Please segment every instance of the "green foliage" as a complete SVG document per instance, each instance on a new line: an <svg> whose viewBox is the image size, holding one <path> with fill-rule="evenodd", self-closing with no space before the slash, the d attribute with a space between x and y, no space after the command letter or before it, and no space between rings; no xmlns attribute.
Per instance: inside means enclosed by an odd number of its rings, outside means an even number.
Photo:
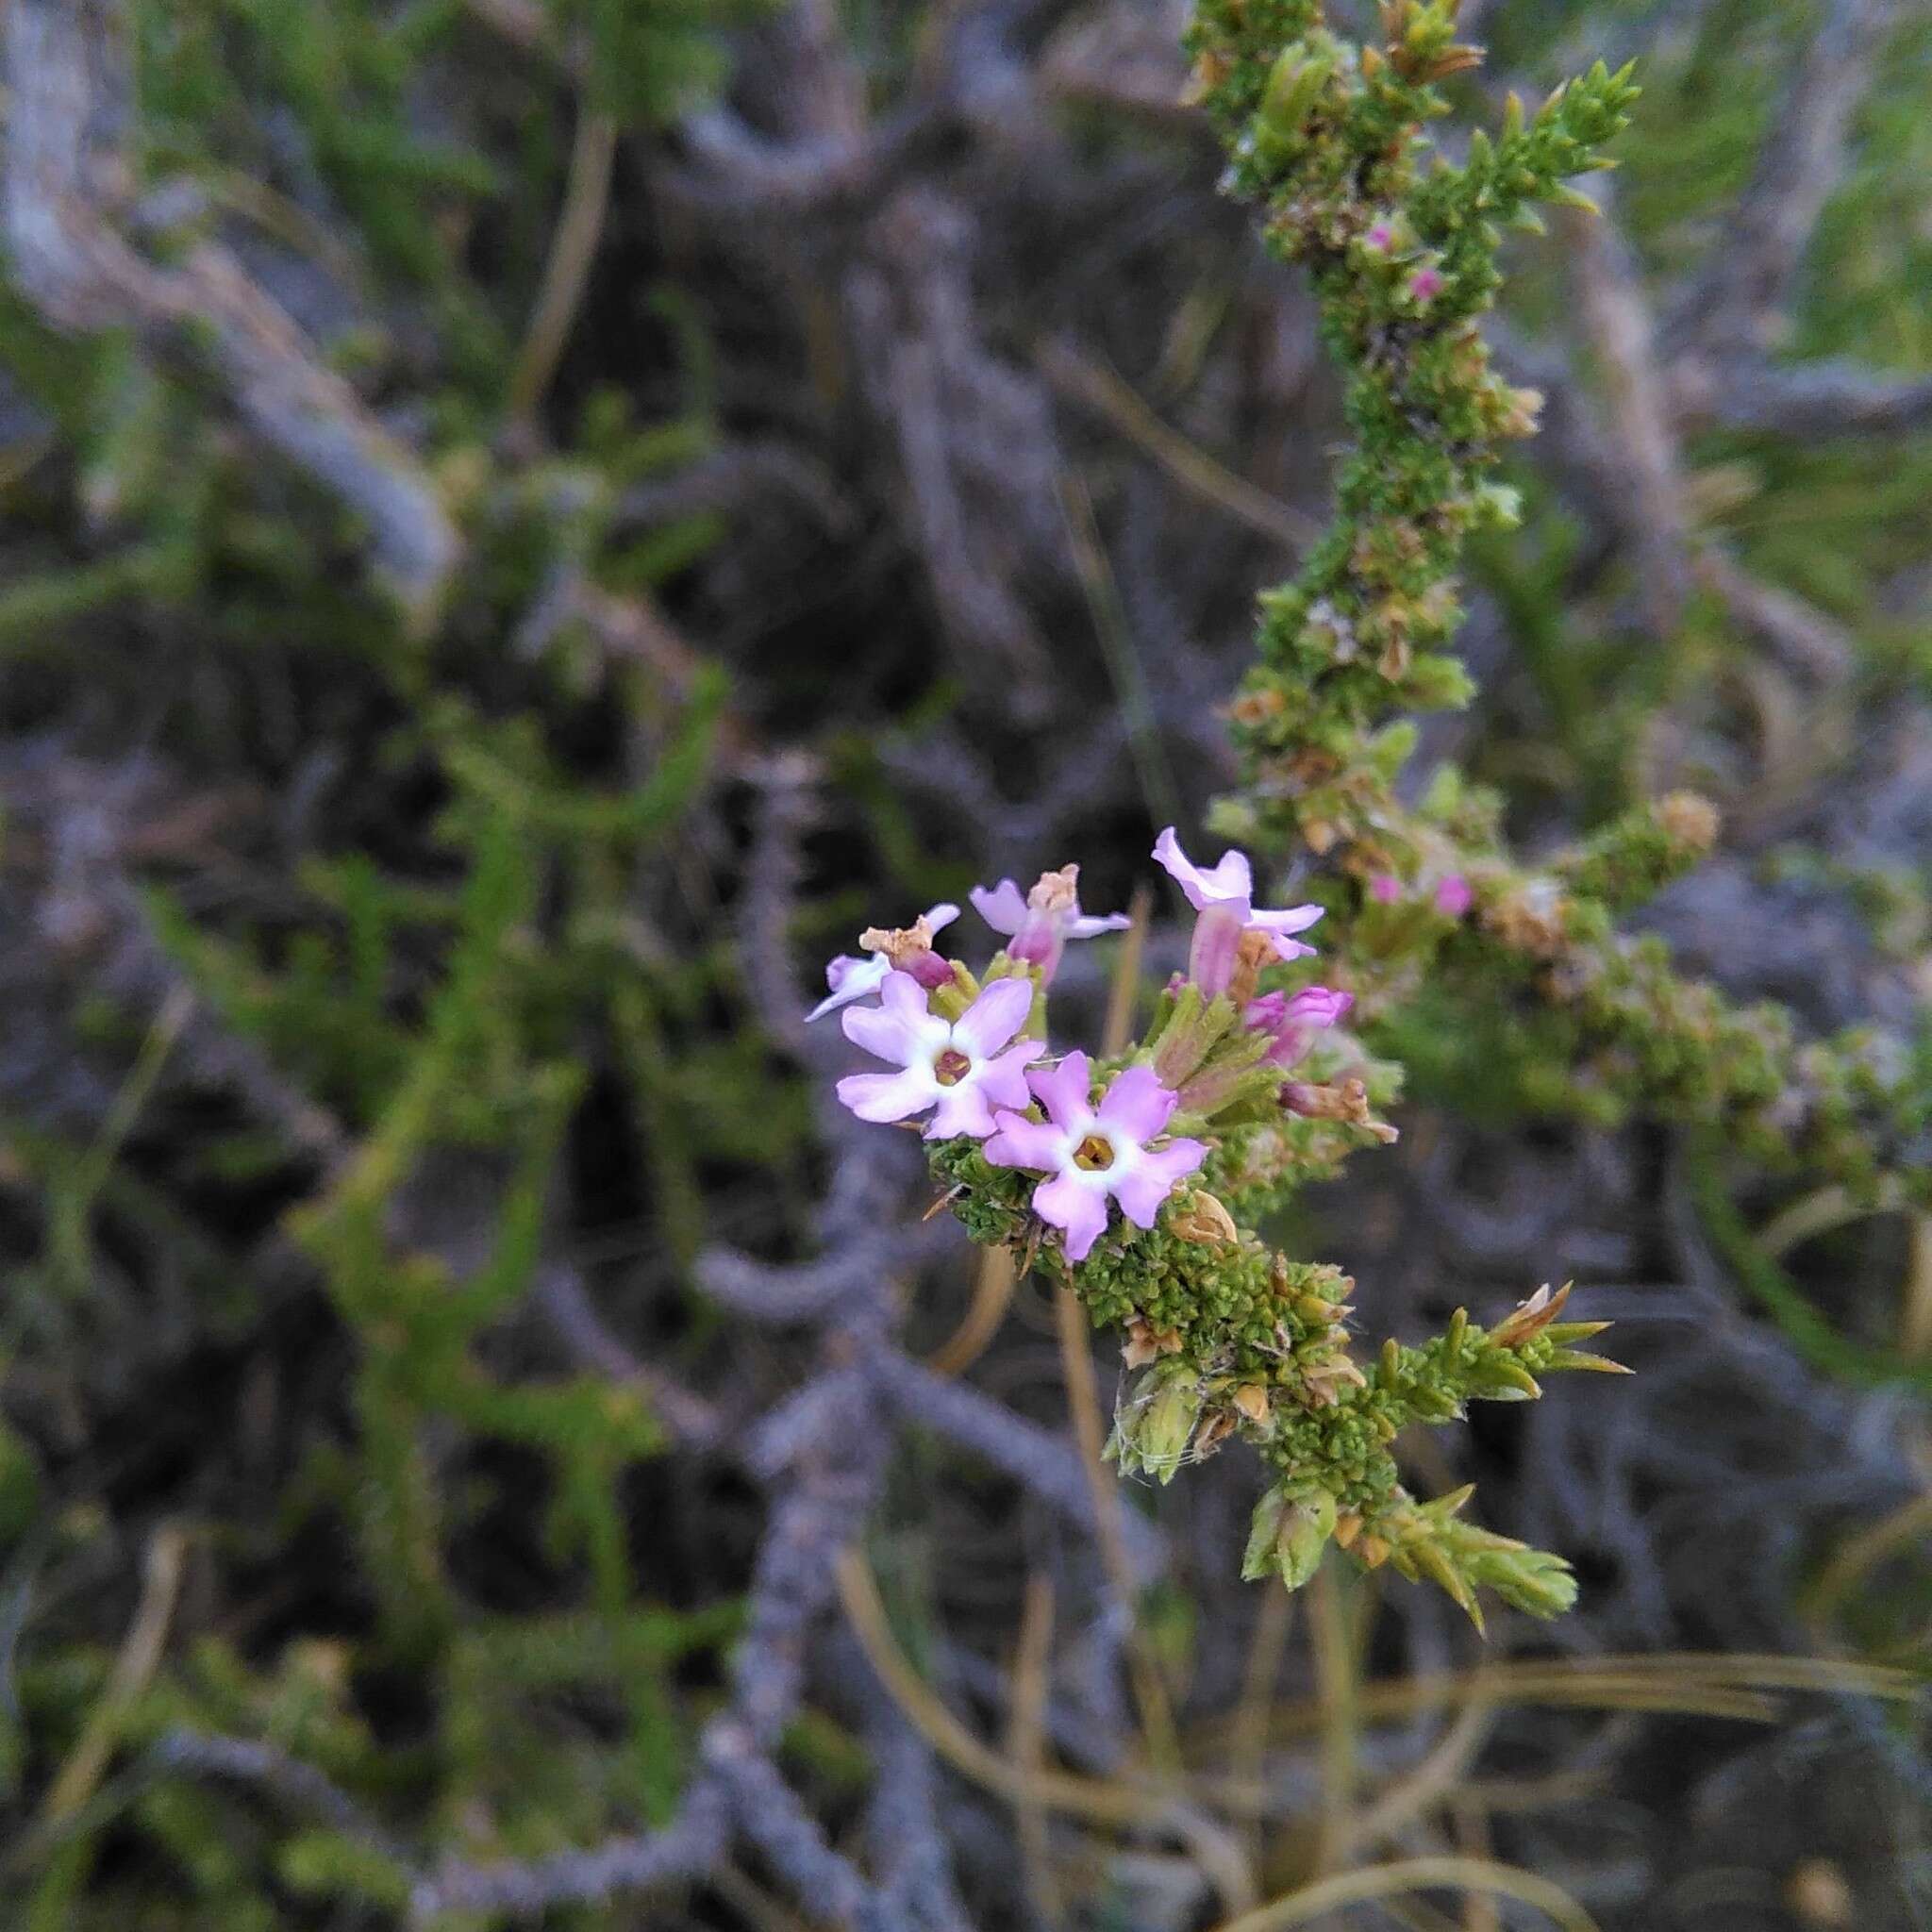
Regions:
<svg viewBox="0 0 1932 1932"><path fill-rule="evenodd" d="M639 902L714 790L728 684L716 667L626 660L579 614L522 651L508 643L549 587L569 578L619 609L673 581L725 534L714 515L621 521L622 493L703 456L714 435L703 413L656 420L606 394L542 461L512 461L491 442L557 218L573 105L560 67L544 111L541 67L518 74L521 165L507 166L500 126L425 114L429 101L484 101L503 50L467 7L135 0L132 155L142 176L204 190L171 246L215 226L305 291L365 320L322 346L372 391L407 370L433 481L475 549L435 633L412 626L361 568L362 536L310 482L238 437L193 367L158 364L126 339L57 337L10 294L0 299L0 358L58 439L0 479L14 536L41 560L0 591L0 656L22 706L86 690L95 638L129 615L177 641L156 694L186 759L330 772L331 816L282 889L208 896L151 868L116 916L175 997L142 1021L108 997L81 1016L121 1094L103 1131L77 1143L27 1119L0 1121L0 1161L40 1190L39 1248L11 1268L7 1356L80 1412L115 1398L91 1380L158 1298L179 1346L207 1353L212 1441L237 1429L227 1363L275 1363L305 1324L325 1383L268 1491L197 1491L187 1544L192 1588L235 1634L176 1641L128 1698L113 1675L134 1605L98 1580L125 1573L146 1492L104 1510L0 1423L0 1600L8 1605L8 1696L0 1702L0 1801L11 1807L103 1743L75 1808L29 1831L7 1871L23 1926L255 1928L397 1923L405 1873L357 1835L282 1820L218 1784L145 1774L143 1756L177 1730L258 1739L317 1769L419 1848L533 1857L668 1816L700 1715L680 1678L708 1672L736 1633L737 1607L661 1574L631 1518L632 1488L666 1437L638 1388L531 1358L531 1299L556 1248L561 1150L592 1108L642 1155L634 1208L662 1234L645 1263L676 1280L701 1239L700 1170L795 1169L807 1149L806 1107L749 1030L700 1024L744 998L726 949L646 931ZM558 26L591 35L596 101L629 124L684 111L718 76L715 8L558 6ZM341 1633L275 1642L275 1575L314 1565L334 1573ZM171 1078L185 1058L244 1103L181 1123ZM181 1186L267 1242L217 1250L169 1198ZM282 709L325 741L238 745L223 721ZM497 1553L498 1522L541 1498L530 1547ZM211 676L245 694L231 712L192 700Z"/></svg>
<svg viewBox="0 0 1932 1932"><path fill-rule="evenodd" d="M1394 781L1411 742L1397 714L1461 703L1467 692L1461 667L1441 648L1460 620L1457 571L1470 537L1520 521L1517 494L1489 480L1500 440L1533 434L1541 397L1501 381L1475 324L1495 297L1503 227L1540 202L1578 203L1567 177L1609 163L1599 150L1625 123L1637 93L1628 75L1596 67L1529 112L1513 94L1493 140L1478 129L1461 166L1428 155L1422 128L1448 107L1438 84L1476 59L1451 38L1456 8L1405 0L1385 9L1386 46L1345 47L1317 26L1317 8L1208 3L1190 34L1199 84L1232 153L1231 188L1260 204L1269 246L1308 266L1322 308L1324 337L1346 371L1354 448L1341 465L1335 524L1291 584L1262 595L1257 662L1234 707L1244 785L1216 811L1223 829L1262 848L1307 846L1360 881L1388 876L1424 898L1441 878L1462 879L1474 900L1470 925L1364 912L1350 927L1354 991L1366 1017L1382 1018L1429 981L1433 997L1453 999L1467 1038L1500 996L1554 1007L1560 1024L1530 1038L1559 1052L1521 1073L1517 1091L1604 1121L1641 1108L1722 1127L1757 1158L1802 1163L1866 1192L1899 1159L1932 1101L1919 1056L1877 1053L1863 1037L1797 1048L1790 1017L1769 1006L1737 1010L1711 987L1678 976L1661 947L1619 938L1612 920L1690 865L1716 835L1716 814L1688 795L1633 809L1553 866L1523 866L1481 819L1458 824L1400 802ZM1554 686L1558 710L1580 731L1583 694L1568 683ZM1558 640L1535 651L1546 665L1563 649Z"/></svg>

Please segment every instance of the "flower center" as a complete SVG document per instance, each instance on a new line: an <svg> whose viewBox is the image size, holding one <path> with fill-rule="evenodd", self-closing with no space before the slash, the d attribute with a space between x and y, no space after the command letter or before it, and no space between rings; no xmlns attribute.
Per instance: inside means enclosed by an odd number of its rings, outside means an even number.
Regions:
<svg viewBox="0 0 1932 1932"><path fill-rule="evenodd" d="M1074 1164L1087 1172L1099 1172L1108 1170L1114 1164L1114 1150L1109 1141L1096 1133L1084 1138L1075 1148L1074 1154Z"/></svg>
<svg viewBox="0 0 1932 1932"><path fill-rule="evenodd" d="M941 1086L950 1088L955 1086L971 1072L972 1062L969 1057L955 1047L948 1046L934 1060L935 1075Z"/></svg>

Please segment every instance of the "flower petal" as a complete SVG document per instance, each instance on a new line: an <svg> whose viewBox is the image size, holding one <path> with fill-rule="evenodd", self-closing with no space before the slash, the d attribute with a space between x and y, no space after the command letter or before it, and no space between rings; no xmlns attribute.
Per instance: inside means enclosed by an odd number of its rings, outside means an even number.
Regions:
<svg viewBox="0 0 1932 1932"><path fill-rule="evenodd" d="M879 1008L850 1008L841 1023L846 1037L872 1056L900 1066L929 1064L932 1057L945 1041L949 1031L943 1019L924 1010L909 1018L901 1010Z"/></svg>
<svg viewBox="0 0 1932 1932"><path fill-rule="evenodd" d="M986 1141L983 1151L986 1159L994 1166L1025 1168L1051 1174L1061 1168L1071 1158L1071 1143L1066 1133L1052 1124L1033 1122L1014 1111L1001 1111L995 1117L997 1132Z"/></svg>
<svg viewBox="0 0 1932 1932"><path fill-rule="evenodd" d="M1152 853L1181 887L1190 903L1199 911L1215 903L1252 899L1252 874L1247 858L1237 850L1227 850L1213 868L1205 872L1187 858L1176 839L1174 828L1171 825L1161 830Z"/></svg>
<svg viewBox="0 0 1932 1932"><path fill-rule="evenodd" d="M994 1133L995 1121L984 1091L977 1083L962 1082L951 1088L940 1087L937 1112L924 1132L927 1139L945 1139L963 1135L983 1139Z"/></svg>
<svg viewBox="0 0 1932 1932"><path fill-rule="evenodd" d="M902 971L889 971L881 985L882 1008L909 1024L922 1024L933 1018L925 991L914 976Z"/></svg>
<svg viewBox="0 0 1932 1932"><path fill-rule="evenodd" d="M1324 916L1324 908L1315 904L1305 904L1293 908L1272 910L1254 910L1250 917L1250 925L1279 935L1298 933L1316 924Z"/></svg>
<svg viewBox="0 0 1932 1932"><path fill-rule="evenodd" d="M891 969L890 960L881 953L861 958L841 955L828 963L826 976L830 991L806 1017L808 1024L876 991Z"/></svg>
<svg viewBox="0 0 1932 1932"><path fill-rule="evenodd" d="M1274 945L1276 960L1312 960L1320 949L1304 943L1300 939L1283 939L1280 933L1270 933L1267 937Z"/></svg>
<svg viewBox="0 0 1932 1932"><path fill-rule="evenodd" d="M1162 1205L1177 1180L1200 1168L1207 1152L1206 1143L1191 1139L1179 1139L1159 1151L1146 1154L1122 1171L1112 1189L1128 1219L1142 1228L1152 1228Z"/></svg>
<svg viewBox="0 0 1932 1932"><path fill-rule="evenodd" d="M955 922L960 915L960 908L950 902L940 902L927 909L924 917L928 930L935 933Z"/></svg>
<svg viewBox="0 0 1932 1932"><path fill-rule="evenodd" d="M1085 1053L1077 1049L1067 1054L1056 1066L1028 1073L1028 1084L1054 1122L1062 1128L1076 1135L1084 1130L1093 1118L1088 1096L1091 1078L1090 1062Z"/></svg>
<svg viewBox="0 0 1932 1932"><path fill-rule="evenodd" d="M1236 904L1212 901L1199 911L1191 941L1188 974L1206 999L1213 999L1227 991L1232 985L1249 908L1245 903Z"/></svg>
<svg viewBox="0 0 1932 1932"><path fill-rule="evenodd" d="M1017 934L1026 916L1025 899L1016 882L1007 876L995 888L974 887L969 894L971 902L985 923L994 931L1007 936Z"/></svg>
<svg viewBox="0 0 1932 1932"><path fill-rule="evenodd" d="M1318 949L1313 946L1277 932L1270 931L1268 936L1279 959L1283 961L1291 961L1299 958L1316 957Z"/></svg>
<svg viewBox="0 0 1932 1932"><path fill-rule="evenodd" d="M932 1105L941 1091L928 1067L917 1067L893 1074L858 1074L843 1077L837 1084L838 1099L860 1119L876 1123L889 1123L908 1118Z"/></svg>
<svg viewBox="0 0 1932 1932"><path fill-rule="evenodd" d="M979 1064L975 1071L974 1081L992 1105L1018 1109L1026 1108L1031 1098L1025 1076L1025 1068L1041 1057L1041 1049L1038 1042L1026 1041Z"/></svg>
<svg viewBox="0 0 1932 1932"><path fill-rule="evenodd" d="M1132 925L1132 916L1124 912L1111 915L1076 915L1067 923L1066 935L1074 939L1089 939L1108 932L1125 930Z"/></svg>
<svg viewBox="0 0 1932 1932"><path fill-rule="evenodd" d="M1284 1017L1303 1024L1325 1028L1338 1024L1353 1008L1353 993L1313 984L1298 991L1288 1004Z"/></svg>
<svg viewBox="0 0 1932 1932"><path fill-rule="evenodd" d="M1006 1046L1024 1024L1032 1008L1035 989L1031 978L1015 976L990 982L952 1027L952 1041L975 1060L988 1058Z"/></svg>
<svg viewBox="0 0 1932 1932"><path fill-rule="evenodd" d="M1063 1230L1066 1256L1071 1262L1082 1261L1108 1224L1108 1214L1105 1193L1091 1186L1078 1171L1070 1169L1043 1184L1034 1191L1032 1207L1041 1219Z"/></svg>
<svg viewBox="0 0 1932 1932"><path fill-rule="evenodd" d="M1151 1066L1132 1066L1119 1074L1103 1095L1098 1109L1098 1119L1109 1128L1141 1143L1152 1139L1165 1127L1178 1102L1178 1094L1163 1085Z"/></svg>
<svg viewBox="0 0 1932 1932"><path fill-rule="evenodd" d="M1190 904L1199 910L1205 903L1199 870L1187 858L1178 843L1174 826L1169 825L1159 831L1151 855L1180 886Z"/></svg>

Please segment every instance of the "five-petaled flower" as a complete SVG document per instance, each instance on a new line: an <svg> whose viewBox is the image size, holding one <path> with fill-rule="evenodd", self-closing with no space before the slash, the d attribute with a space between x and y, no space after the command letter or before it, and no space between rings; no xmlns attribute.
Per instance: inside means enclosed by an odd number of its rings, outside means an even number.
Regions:
<svg viewBox="0 0 1932 1932"><path fill-rule="evenodd" d="M1049 1118L1041 1124L1012 1110L997 1114L997 1132L984 1145L985 1158L993 1164L1048 1174L1033 1194L1032 1207L1041 1220L1062 1230L1068 1261L1083 1261L1108 1224L1110 1197L1138 1227L1151 1228L1174 1184L1201 1166L1207 1145L1193 1139L1176 1139L1158 1150L1150 1147L1174 1112L1178 1098L1147 1066L1129 1067L1115 1077L1095 1108L1091 1102L1091 1071L1087 1055L1076 1049L1050 1069L1036 1070L1026 1078Z"/></svg>
<svg viewBox="0 0 1932 1932"><path fill-rule="evenodd" d="M1254 884L1250 863L1243 854L1229 849L1213 868L1205 871L1190 861L1179 846L1173 825L1160 832L1152 854L1176 881L1198 915L1191 948L1189 976L1208 999L1227 991L1233 982L1241 935L1250 929L1265 935L1279 958L1288 960L1312 954L1315 949L1291 938L1323 917L1323 908L1310 904L1276 910L1257 910L1253 904Z"/></svg>
<svg viewBox="0 0 1932 1932"><path fill-rule="evenodd" d="M913 974L941 985L951 976L951 969L931 951L932 936L960 916L958 906L943 902L931 907L912 926L897 933L872 929L861 937L861 943L876 941L863 958L840 954L825 968L829 993L806 1017L808 1024L878 991L889 974L931 959L944 970L936 977L931 971Z"/></svg>
<svg viewBox="0 0 1932 1932"><path fill-rule="evenodd" d="M1024 1107L1028 1097L1024 1068L1043 1056L1043 1046L1030 1039L1009 1046L1027 1020L1034 994L1031 979L1014 976L991 982L955 1022L930 1010L925 991L909 973L891 971L883 978L881 1007L848 1009L841 1023L847 1037L875 1058L899 1065L899 1073L851 1074L837 1083L838 1098L861 1120L889 1124L936 1108L924 1133L927 1139L991 1135L994 1129L993 1107Z"/></svg>
<svg viewBox="0 0 1932 1932"><path fill-rule="evenodd" d="M1045 873L1024 897L1012 878L1003 878L995 888L974 887L970 895L973 904L990 927L1009 939L1008 957L1038 966L1042 984L1051 984L1068 939L1085 939L1125 928L1132 923L1127 915L1084 915L1079 908L1076 887L1078 866L1069 864L1058 871Z"/></svg>

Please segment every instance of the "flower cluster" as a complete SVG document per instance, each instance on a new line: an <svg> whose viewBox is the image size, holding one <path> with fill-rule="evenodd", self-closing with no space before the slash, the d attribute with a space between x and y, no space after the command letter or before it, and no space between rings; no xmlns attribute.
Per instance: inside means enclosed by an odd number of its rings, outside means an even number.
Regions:
<svg viewBox="0 0 1932 1932"><path fill-rule="evenodd" d="M1137 1377L1121 1404L1108 1452L1124 1472L1165 1480L1237 1434L1256 1445L1276 1475L1257 1511L1246 1569L1299 1585L1331 1543L1359 1562L1437 1581L1479 1620L1479 1586L1540 1615L1565 1607L1572 1589L1561 1562L1455 1520L1463 1496L1420 1505L1404 1491L1389 1445L1407 1423L1449 1421L1474 1399L1523 1400L1548 1370L1613 1366L1572 1347L1602 1324L1557 1323L1564 1296L1542 1293L1487 1334L1458 1315L1447 1335L1419 1350L1389 1343L1370 1368L1352 1358L1346 1276L1273 1252L1252 1228L1287 1188L1329 1170L1348 1149L1395 1138L1375 1112L1388 1074L1345 1030L1352 991L1304 978L1320 905L1259 908L1249 858L1231 849L1209 868L1191 860L1169 826L1152 848L1194 916L1187 965L1159 993L1141 1037L1108 1058L1052 1043L1048 996L1068 942L1122 929L1126 918L1081 911L1075 866L1046 873L1025 892L1010 878L971 893L973 907L1004 944L978 972L936 946L958 908L937 906L908 928L867 930L858 956L833 960L818 1017L838 1008L850 1041L891 1070L854 1073L839 1082L839 1098L859 1119L922 1130L941 1197L975 1239L1037 1263L1122 1335L1124 1361Z"/></svg>

